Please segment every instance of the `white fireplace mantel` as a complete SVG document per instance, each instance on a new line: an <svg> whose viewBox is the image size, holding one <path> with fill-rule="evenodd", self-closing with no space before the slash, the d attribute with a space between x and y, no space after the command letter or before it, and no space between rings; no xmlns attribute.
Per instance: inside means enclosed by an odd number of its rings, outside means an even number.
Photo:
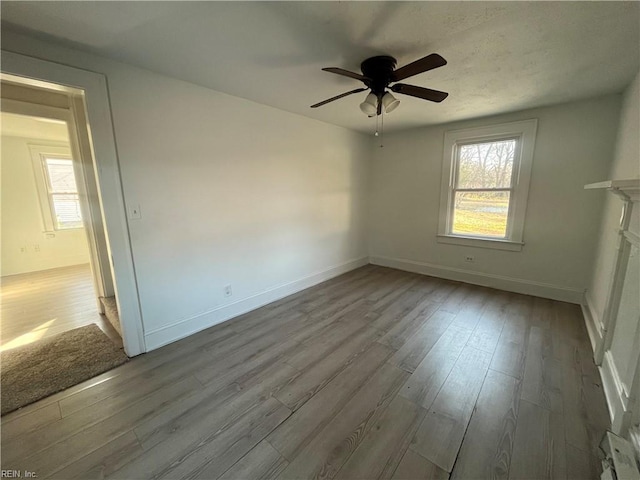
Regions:
<svg viewBox="0 0 640 480"><path fill-rule="evenodd" d="M629 200L633 202L637 202L640 201L640 179L625 179L623 180L609 180L596 183L588 184L583 187L586 189L606 189L617 195L622 197L625 200Z"/></svg>
<svg viewBox="0 0 640 480"><path fill-rule="evenodd" d="M619 226L616 230L618 240L614 246L614 265L602 318L598 319L589 314L587 325L594 349L594 360L600 368L612 422L612 430L624 436L632 425L638 422L640 403L640 306L637 301L638 281L638 260L640 248L640 235L638 217L634 210L640 209L640 179L625 179L623 180L611 180L585 185L585 189L592 190L599 189L611 192L622 200L622 213ZM593 310L588 306L587 311Z"/></svg>

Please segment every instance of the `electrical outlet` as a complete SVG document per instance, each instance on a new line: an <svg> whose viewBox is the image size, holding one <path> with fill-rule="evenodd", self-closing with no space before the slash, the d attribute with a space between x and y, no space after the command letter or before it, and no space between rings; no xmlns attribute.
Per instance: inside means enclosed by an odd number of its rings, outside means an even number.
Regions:
<svg viewBox="0 0 640 480"><path fill-rule="evenodd" d="M20 253L27 253L27 246L21 246L20 249Z"/></svg>
<svg viewBox="0 0 640 480"><path fill-rule="evenodd" d="M33 247L35 252L40 252L40 245L38 244L34 244Z"/></svg>
<svg viewBox="0 0 640 480"><path fill-rule="evenodd" d="M226 285L224 288L224 296L227 297L231 297L232 295L232 289L231 285Z"/></svg>
<svg viewBox="0 0 640 480"><path fill-rule="evenodd" d="M465 261L470 263L474 263L475 261L475 257L472 255L466 255L465 257Z"/></svg>

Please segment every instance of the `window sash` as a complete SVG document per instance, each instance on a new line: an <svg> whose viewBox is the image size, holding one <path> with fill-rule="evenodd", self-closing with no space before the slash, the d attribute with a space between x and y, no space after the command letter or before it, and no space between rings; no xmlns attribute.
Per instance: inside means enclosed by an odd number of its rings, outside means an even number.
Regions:
<svg viewBox="0 0 640 480"><path fill-rule="evenodd" d="M79 228L83 228L83 221L80 209L79 197L79 193L67 193L56 192L48 194L54 221L54 228L57 230ZM73 203L72 211L73 209L77 215L73 219L73 214L69 213L63 204L63 202ZM60 220L65 217L66 216L68 220ZM73 197L71 198L63 198L65 197Z"/></svg>
<svg viewBox="0 0 640 480"><path fill-rule="evenodd" d="M80 206L79 193L76 188L75 190L68 190L54 189L50 175L48 164L49 160L58 161L63 160L74 161L70 158L65 158L59 155L54 156L48 155L41 155L42 167L45 181L44 184L54 229L57 230L63 230L81 228L84 226ZM61 205L56 203L55 197L68 197L73 196L76 210L78 214L77 219L64 221L60 217L64 215ZM73 165L71 162L72 174L75 175L75 171L73 171Z"/></svg>
<svg viewBox="0 0 640 480"><path fill-rule="evenodd" d="M447 234L456 237L468 237L493 240L498 239L507 240L511 239L513 209L515 190L514 188L498 188L476 189L464 189L452 188L449 202L448 223L448 230ZM509 193L509 197L506 220L505 232L505 236L493 235L485 235L481 233L458 233L454 232L454 221L456 209L455 204L456 194L465 192L474 193L481 193L486 192L490 193L497 192L505 192Z"/></svg>
<svg viewBox="0 0 640 480"><path fill-rule="evenodd" d="M469 237L484 239L494 239L498 238L507 240L512 237L512 232L513 206L515 199L515 193L517 173L519 166L519 160L521 145L521 136L506 136L493 138L481 141L475 140L469 140L455 143L453 160L452 165L452 178L449 189L450 193L447 217L447 234L452 236ZM515 140L515 149L511 168L510 183L510 187L478 188L459 188L460 152L460 147L463 146L494 143L509 140ZM472 233L463 235L453 231L454 225L455 204L456 192L509 192L509 200L506 224L505 237L499 237Z"/></svg>

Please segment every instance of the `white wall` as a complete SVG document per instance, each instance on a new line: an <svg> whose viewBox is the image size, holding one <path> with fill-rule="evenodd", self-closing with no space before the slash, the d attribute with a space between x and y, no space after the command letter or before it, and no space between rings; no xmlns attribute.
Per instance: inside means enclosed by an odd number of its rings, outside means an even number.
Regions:
<svg viewBox="0 0 640 480"><path fill-rule="evenodd" d="M143 218L129 221L133 255L148 350L349 269L366 263L365 229L368 176L369 144L367 137L336 127L116 62L3 32L3 49L104 73L107 78L125 200L129 206L139 204ZM223 297L223 286L232 285L233 297Z"/></svg>
<svg viewBox="0 0 640 480"><path fill-rule="evenodd" d="M111 77L110 86L126 202L140 205L143 219L129 222L146 332L152 335L159 329L190 318L181 328L198 322L197 316L228 303L251 297L266 291L359 259L366 264L365 226L368 148L364 138L346 130L177 81L133 70L121 78ZM233 298L223 298L224 285L232 285Z"/></svg>
<svg viewBox="0 0 640 480"><path fill-rule="evenodd" d="M586 295L588 318L592 339L598 346L602 341L600 325L606 323L608 334L612 336L610 350L604 352L601 372L614 428L619 428L626 423L634 425L637 433L640 420L640 383L636 384L636 392L630 392L635 401L624 407L621 381L630 386L629 377L634 374L628 371L632 365L636 368L632 343L638 339L640 304L638 293L638 261L637 256L629 262L630 266L625 277L620 310L616 318L607 320L604 315L615 267L615 257L618 240L619 221L621 217L622 200L616 196L605 192L605 205L598 234L598 245L593 269L590 276L590 285ZM624 93L614 158L611 168L602 179L640 179L640 71ZM640 236L640 203L635 203L629 230ZM640 448L640 444L636 443L636 449Z"/></svg>
<svg viewBox="0 0 640 480"><path fill-rule="evenodd" d="M89 263L89 254L85 229L62 230L51 233L55 236L49 239L45 232L29 147L29 144L68 146L68 143L56 142L39 138L28 138L2 135L1 142L1 228L2 233L0 273L3 276L36 271L85 263Z"/></svg>
<svg viewBox="0 0 640 480"><path fill-rule="evenodd" d="M600 319L603 315L613 268L615 249L617 242L617 233L622 205L621 200L613 195L603 193L605 205L598 233L598 244L594 267L590 275L590 282L587 294L588 304L595 319ZM609 170L603 175L601 180L640 178L640 72L625 92L620 115L619 127L615 147L614 160ZM635 212L636 219L640 216L640 212Z"/></svg>
<svg viewBox="0 0 640 480"><path fill-rule="evenodd" d="M373 163L369 226L370 236L369 248L372 262L515 291L580 303L588 283L595 250L602 200L598 193L583 191L583 185L606 178L612 158L621 98L615 95L596 99L536 109L505 115L413 130L385 135L384 147L376 149ZM524 234L524 246L521 252L515 252L436 243L443 153L443 138L446 131L527 119L538 118L538 126ZM475 256L475 263L470 264L463 258L468 254Z"/></svg>

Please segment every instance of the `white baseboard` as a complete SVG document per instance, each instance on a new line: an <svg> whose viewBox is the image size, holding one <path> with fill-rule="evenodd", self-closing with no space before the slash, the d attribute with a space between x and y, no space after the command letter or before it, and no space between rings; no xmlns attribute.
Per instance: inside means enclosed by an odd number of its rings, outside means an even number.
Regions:
<svg viewBox="0 0 640 480"><path fill-rule="evenodd" d="M601 374L605 396L609 410L613 432L619 435L624 435L627 433L622 431L626 414L624 388L622 384L612 355L610 351L605 351L602 364L599 368Z"/></svg>
<svg viewBox="0 0 640 480"><path fill-rule="evenodd" d="M254 295L203 313L145 333L145 339L147 351L151 351L165 345L181 339L205 329L226 321L260 307L350 271L368 264L368 257L362 257L341 264L288 283L274 287Z"/></svg>
<svg viewBox="0 0 640 480"><path fill-rule="evenodd" d="M457 268L414 261L410 260L377 256L370 256L369 263L384 266L446 279L494 288L507 291L557 300L582 305L584 301L584 291L550 284L498 275L471 271Z"/></svg>
<svg viewBox="0 0 640 480"><path fill-rule="evenodd" d="M592 348L592 350L595 354L598 346L603 341L602 334L602 330L600 327L601 323L593 307L588 294L586 294L584 303L581 306L582 311Z"/></svg>

